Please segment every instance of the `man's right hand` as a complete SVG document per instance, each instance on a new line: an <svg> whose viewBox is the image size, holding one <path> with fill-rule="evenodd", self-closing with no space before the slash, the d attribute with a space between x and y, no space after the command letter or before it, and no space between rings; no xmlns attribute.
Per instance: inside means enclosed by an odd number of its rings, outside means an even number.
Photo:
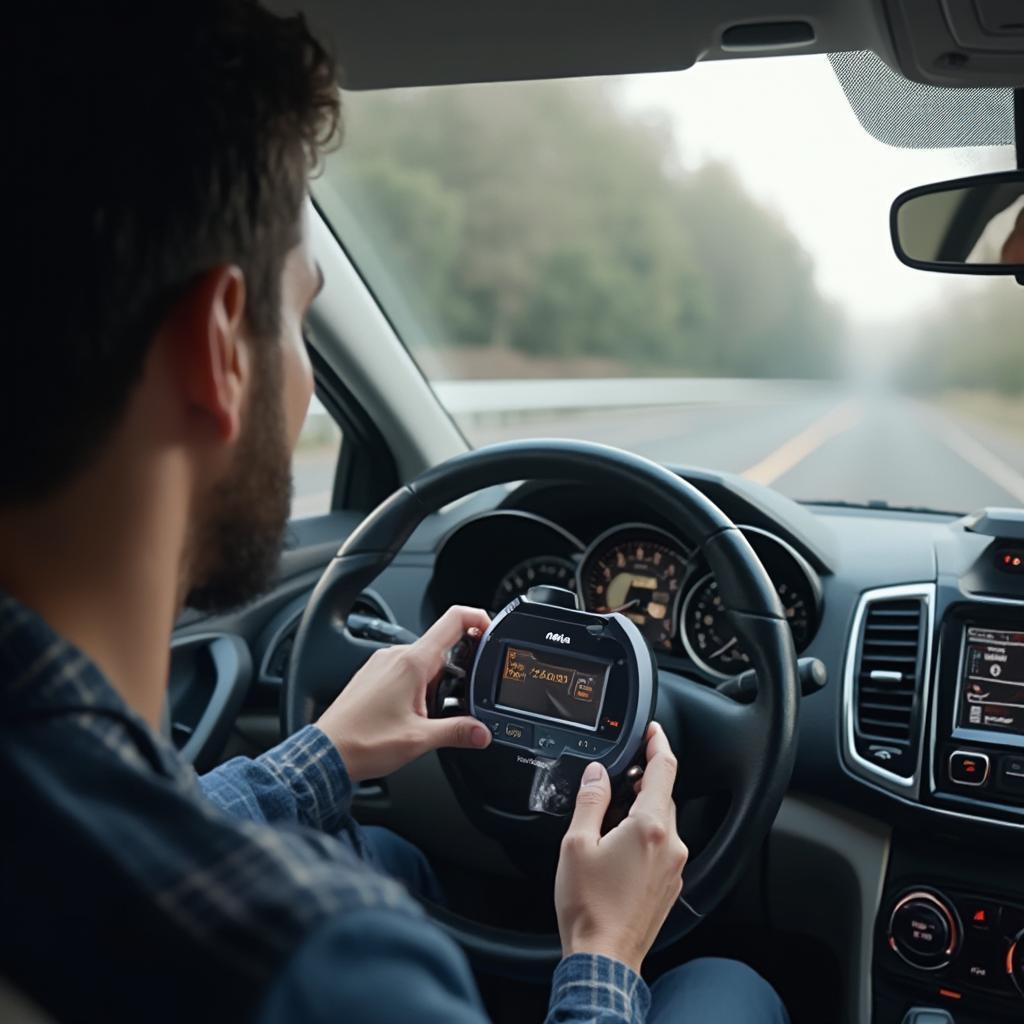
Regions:
<svg viewBox="0 0 1024 1024"><path fill-rule="evenodd" d="M689 852L677 833L673 792L677 764L663 729L653 722L647 733L646 768L635 800L624 820L602 836L600 829L611 799L610 780L604 767L593 761L586 769L578 795L573 819L563 841L555 885L555 902L564 956L581 952L602 954L625 963L637 972L682 888L682 874Z"/></svg>

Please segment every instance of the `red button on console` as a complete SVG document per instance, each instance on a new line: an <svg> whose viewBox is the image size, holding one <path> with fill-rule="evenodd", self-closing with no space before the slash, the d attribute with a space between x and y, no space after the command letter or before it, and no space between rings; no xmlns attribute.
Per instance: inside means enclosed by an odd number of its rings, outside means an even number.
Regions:
<svg viewBox="0 0 1024 1024"><path fill-rule="evenodd" d="M949 776L951 781L958 785L976 787L984 786L988 780L990 772L990 760L987 754L959 750L952 753L949 760Z"/></svg>
<svg viewBox="0 0 1024 1024"><path fill-rule="evenodd" d="M963 919L969 930L986 932L992 929L998 929L1000 909L999 905L982 899L962 899L958 903Z"/></svg>

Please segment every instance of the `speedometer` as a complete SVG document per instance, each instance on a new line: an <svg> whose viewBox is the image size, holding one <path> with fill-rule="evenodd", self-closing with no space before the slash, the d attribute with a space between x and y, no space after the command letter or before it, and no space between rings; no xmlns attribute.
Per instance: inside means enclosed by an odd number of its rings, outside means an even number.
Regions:
<svg viewBox="0 0 1024 1024"><path fill-rule="evenodd" d="M614 528L596 539L585 555L579 569L579 593L586 610L601 613L620 612L635 623L653 648L670 650L675 632L682 583L688 569L688 555L677 540L660 529L642 524Z"/></svg>
<svg viewBox="0 0 1024 1024"><path fill-rule="evenodd" d="M750 659L731 622L714 577L708 573L696 581L685 596L680 616L680 629L684 647L694 662L708 674L721 678L737 675L750 667ZM799 553L779 538L757 528L744 526L742 530L761 560L780 598L798 653L808 647L817 625L820 604L820 583L816 574Z"/></svg>

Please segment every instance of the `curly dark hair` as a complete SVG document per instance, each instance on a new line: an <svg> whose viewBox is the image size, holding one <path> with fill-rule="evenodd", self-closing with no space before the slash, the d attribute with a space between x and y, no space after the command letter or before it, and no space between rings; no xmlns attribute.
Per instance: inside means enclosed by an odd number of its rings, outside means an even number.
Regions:
<svg viewBox="0 0 1024 1024"><path fill-rule="evenodd" d="M277 17L250 0L154 0L142 3L106 2L101 4L61 3L19 16L9 37L16 74L13 120L7 123L7 152L17 183L6 224L9 255L13 260L0 384L0 436L4 437L0 503L16 503L43 497L71 478L113 429L140 374L154 333L173 305L197 277L217 265L237 264L246 276L246 322L257 337L277 337L283 262L295 242L307 181L321 150L338 135L340 112L335 66L300 17Z"/></svg>

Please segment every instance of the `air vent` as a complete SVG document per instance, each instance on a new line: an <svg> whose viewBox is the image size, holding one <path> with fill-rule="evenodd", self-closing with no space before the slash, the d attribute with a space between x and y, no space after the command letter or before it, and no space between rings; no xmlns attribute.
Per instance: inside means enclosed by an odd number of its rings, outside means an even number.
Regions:
<svg viewBox="0 0 1024 1024"><path fill-rule="evenodd" d="M916 785L924 709L927 695L926 676L930 646L932 584L923 584L874 591L864 595L858 610L844 679L847 753L857 771L871 773L900 788Z"/></svg>
<svg viewBox="0 0 1024 1024"><path fill-rule="evenodd" d="M868 606L864 622L857 690L857 725L861 737L903 745L910 745L920 681L921 640L924 606L920 599L874 601Z"/></svg>

